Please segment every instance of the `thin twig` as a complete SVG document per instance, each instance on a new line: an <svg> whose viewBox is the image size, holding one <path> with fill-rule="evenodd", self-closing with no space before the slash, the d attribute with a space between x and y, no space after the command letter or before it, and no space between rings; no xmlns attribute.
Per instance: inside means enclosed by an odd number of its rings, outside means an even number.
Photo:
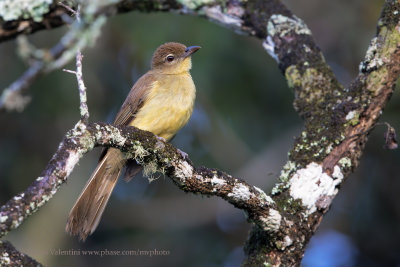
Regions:
<svg viewBox="0 0 400 267"><path fill-rule="evenodd" d="M28 70L26 70L22 76L15 81L7 88L3 91L0 97L0 110L12 111L15 110L21 113L25 107L30 101L30 96L23 96L23 92L39 77L43 74L44 64L42 61L35 61Z"/></svg>
<svg viewBox="0 0 400 267"><path fill-rule="evenodd" d="M12 111L15 110L19 112L22 112L30 100L30 96L23 96L24 92L41 76L49 72L54 69L47 69L48 62L44 59L40 60L35 60L31 65L29 69L24 72L22 76L15 81L1 93L0 100L0 110ZM66 39L63 39L51 49L49 51L50 57L54 60L60 57L72 44L74 40L68 40L71 41L66 43L62 42Z"/></svg>
<svg viewBox="0 0 400 267"><path fill-rule="evenodd" d="M86 87L83 80L82 65L82 61L83 57L82 53L78 50L76 57L76 66L77 70L75 71L64 69L63 70L63 71L74 74L76 76L79 89L80 105L80 112L81 120L84 124L88 124L89 114L87 103Z"/></svg>
<svg viewBox="0 0 400 267"><path fill-rule="evenodd" d="M63 2L59 2L58 4L63 7L70 12L75 15L77 14L77 11L72 8L64 3Z"/></svg>
<svg viewBox="0 0 400 267"><path fill-rule="evenodd" d="M64 71L75 74L76 76L79 90L80 106L80 111L81 121L85 124L89 123L88 122L89 116L89 112L87 104L86 86L85 85L83 80L82 63L83 56L80 50L78 50L76 56L76 71L67 70L63 69L63 71ZM77 22L81 22L80 13L81 8L79 4L78 7L76 11L74 10L62 3L59 4L63 6L69 10L75 15Z"/></svg>

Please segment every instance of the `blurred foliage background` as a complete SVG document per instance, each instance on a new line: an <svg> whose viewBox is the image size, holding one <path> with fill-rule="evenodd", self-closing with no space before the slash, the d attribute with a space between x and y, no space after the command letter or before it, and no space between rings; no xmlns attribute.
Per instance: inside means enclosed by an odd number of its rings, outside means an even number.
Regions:
<svg viewBox="0 0 400 267"><path fill-rule="evenodd" d="M197 87L196 107L188 125L178 133L172 143L189 154L195 164L219 168L267 191L273 186L286 159L294 137L301 132L302 122L292 108L293 94L276 64L263 49L260 40L240 35L198 17L161 13L144 14L133 12L113 17L109 20L95 46L84 51L84 77L88 91L88 102L92 121L112 121L133 83L149 69L151 56L156 47L167 41L177 41L189 45L199 45L203 48L193 56L192 76ZM218 198L208 198L182 192L175 187L168 178L162 177L149 184L146 178L138 177L129 183L119 182L96 232L84 244L65 233L64 228L69 211L96 165L99 152L99 148L83 158L75 169L68 181L48 204L16 230L6 236L16 247L47 266L173 266L239 266L243 258L243 246L250 228L242 212ZM359 167L347 180L309 245L303 262L303 266L399 266L400 262L400 179L400 152L382 149L384 126L378 126L371 134ZM66 132L79 119L78 92L75 77L60 70L39 79L30 89L32 101L23 113L0 113L0 202L4 203L17 193L24 190L42 171ZM375 31L383 0L302 0L284 0L290 9L310 27L328 62L342 83L348 85L358 72L358 66ZM16 41L0 44L0 88L5 88L27 68L15 53ZM168 250L170 256L55 256L51 251L58 250ZM30 41L40 47L50 47L65 33L66 27L54 30L39 32L29 37ZM396 90L381 119L400 129L398 115L400 107L399 94ZM74 62L66 68L74 69Z"/></svg>

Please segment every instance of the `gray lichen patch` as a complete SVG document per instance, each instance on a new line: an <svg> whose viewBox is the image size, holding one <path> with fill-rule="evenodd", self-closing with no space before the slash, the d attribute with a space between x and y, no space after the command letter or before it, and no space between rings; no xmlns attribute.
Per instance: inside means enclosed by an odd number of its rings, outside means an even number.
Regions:
<svg viewBox="0 0 400 267"><path fill-rule="evenodd" d="M231 194L230 192L227 196L232 198L236 201L246 201L254 197L254 195L245 184L238 182L240 183L236 183L233 188Z"/></svg>
<svg viewBox="0 0 400 267"><path fill-rule="evenodd" d="M280 183L277 183L274 187L271 192L272 195L276 195L280 193L284 190L288 188L289 184L288 183L289 179L291 176L297 169L296 163L291 161L288 161L283 167L283 169L282 169L279 177Z"/></svg>
<svg viewBox="0 0 400 267"><path fill-rule="evenodd" d="M343 168L351 168L352 164L352 163L351 159L347 157L345 157L341 158L338 162L341 166Z"/></svg>
<svg viewBox="0 0 400 267"><path fill-rule="evenodd" d="M236 28L234 29L239 29L242 24L243 24L243 20L236 16L231 15L227 13L223 12L222 7L218 5L216 6L209 7L205 6L203 9L206 16L210 19L224 26L231 27ZM244 8L240 8L243 9L238 13L244 13Z"/></svg>
<svg viewBox="0 0 400 267"><path fill-rule="evenodd" d="M6 221L8 218L8 216L0 216L0 223L2 223L6 222Z"/></svg>
<svg viewBox="0 0 400 267"><path fill-rule="evenodd" d="M73 159L79 160L81 156L89 150L94 149L92 148L96 145L95 144L96 137L93 137L87 130L87 128L85 124L80 121L75 125L73 129L68 132L67 132L66 136L69 140L69 141L75 145L79 145L76 147L76 151L70 151L71 155L71 163L73 162L72 158ZM71 165L74 167L75 163ZM68 164L70 162L67 162L67 166ZM69 169L71 168L67 168L67 170ZM70 173L69 171L68 174Z"/></svg>
<svg viewBox="0 0 400 267"><path fill-rule="evenodd" d="M143 161L146 156L150 155L150 152L145 149L139 141L135 141L133 147L134 154L133 158L134 158L139 162L143 164L144 163Z"/></svg>
<svg viewBox="0 0 400 267"><path fill-rule="evenodd" d="M307 35L311 35L311 31L310 30L307 26L302 20L295 16L292 18L279 14L275 14L270 17L270 18L267 25L267 34L273 36L277 34L280 36L278 37L283 37L289 33L292 32L299 35L303 34Z"/></svg>
<svg viewBox="0 0 400 267"><path fill-rule="evenodd" d="M286 182L288 181L290 176L296 169L296 163L291 161L289 161L283 166L283 170L282 170L279 178L281 182Z"/></svg>
<svg viewBox="0 0 400 267"><path fill-rule="evenodd" d="M286 236L282 239L284 240L277 240L275 243L276 247L280 250L283 251L289 246L293 244L293 240L288 236Z"/></svg>
<svg viewBox="0 0 400 267"><path fill-rule="evenodd" d="M83 154L83 151L79 151L71 151L69 152L69 156L66 161L64 170L61 170L66 172L66 176L69 176L72 172L75 166L79 161ZM86 149L85 151L87 151Z"/></svg>
<svg viewBox="0 0 400 267"><path fill-rule="evenodd" d="M215 2L214 0L178 0L176 1L187 7L190 9L196 9L201 6Z"/></svg>
<svg viewBox="0 0 400 267"><path fill-rule="evenodd" d="M147 178L149 182L152 182L158 179L161 176L154 176L154 175L158 170L158 166L156 162L154 161L150 161L143 165L143 175Z"/></svg>
<svg viewBox="0 0 400 267"><path fill-rule="evenodd" d="M261 206L266 205L264 204L270 205L275 203L273 199L269 196L261 189L255 186L253 187L258 193L258 197L260 200L260 202Z"/></svg>
<svg viewBox="0 0 400 267"><path fill-rule="evenodd" d="M268 35L264 42L262 43L263 47L272 58L278 63L279 63L279 58L277 54L275 52L275 43L273 41L272 37Z"/></svg>
<svg viewBox="0 0 400 267"><path fill-rule="evenodd" d="M371 41L371 42L367 50L366 55L364 61L361 62L359 68L360 72L368 72L376 69L384 64L384 63L379 52L380 48L379 46L378 37L374 37Z"/></svg>
<svg viewBox="0 0 400 267"><path fill-rule="evenodd" d="M184 185L187 177L189 178L193 176L193 168L188 162L184 161L180 161L176 163L173 162L173 165L175 168L174 176L178 178L179 179L180 185Z"/></svg>
<svg viewBox="0 0 400 267"><path fill-rule="evenodd" d="M225 180L218 178L217 175L214 175L210 181L211 185L213 186L222 187L227 184Z"/></svg>
<svg viewBox="0 0 400 267"><path fill-rule="evenodd" d="M359 123L359 119L360 113L358 110L353 110L349 112L348 113L345 118L349 123L350 125L354 126L358 124Z"/></svg>
<svg viewBox="0 0 400 267"><path fill-rule="evenodd" d="M400 41L400 33L398 25L384 25L384 23L390 24L394 21L382 21L379 30L379 35L371 40L371 42L367 50L366 55L364 59L361 63L359 68L361 73L370 72L369 79L368 83L370 84L375 82L379 83L386 82L385 78L387 73L386 63L389 62L391 57L397 48ZM392 17L393 20L398 22L399 18L399 13L393 14L393 12L386 11L383 12L388 12L389 16L387 17ZM375 86L368 89L375 92L375 96L379 94L379 92L376 92L373 88L378 86ZM379 71L375 74L373 73L377 70ZM379 79L383 77L383 81Z"/></svg>
<svg viewBox="0 0 400 267"><path fill-rule="evenodd" d="M0 16L4 21L8 21L20 19L20 18L25 19L32 19L36 22L42 21L43 15L49 12L50 6L53 2L53 0L2 0L0 3Z"/></svg>
<svg viewBox="0 0 400 267"><path fill-rule="evenodd" d="M281 214L276 210L274 209L269 209L269 213L268 216L264 217L260 217L261 224L264 231L273 232L275 232L279 230L281 224L282 218Z"/></svg>
<svg viewBox="0 0 400 267"><path fill-rule="evenodd" d="M107 131L111 138L111 139L115 145L123 146L124 145L126 141L126 137L122 136L121 132L116 128L115 127L105 126L106 131Z"/></svg>
<svg viewBox="0 0 400 267"><path fill-rule="evenodd" d="M10 255L6 252L2 252L0 255L0 266L9 266L11 262Z"/></svg>
<svg viewBox="0 0 400 267"><path fill-rule="evenodd" d="M280 250L284 251L287 247L293 244L293 240L288 236L286 236L282 239L284 240L277 240L275 243L276 247Z"/></svg>
<svg viewBox="0 0 400 267"><path fill-rule="evenodd" d="M302 204L307 210L305 217L314 212L319 208L325 208L329 207L331 201L338 191L337 186L342 182L344 177L339 166L335 166L333 173L331 176L324 172L321 165L314 162L312 162L305 168L297 170L290 181L290 196L294 199L298 199L302 201Z"/></svg>
<svg viewBox="0 0 400 267"><path fill-rule="evenodd" d="M223 179L217 177L217 175L214 175L210 180L211 185L213 188L213 192L216 192L222 188L227 185L227 182ZM201 180L204 179L200 176L199 176L196 178Z"/></svg>

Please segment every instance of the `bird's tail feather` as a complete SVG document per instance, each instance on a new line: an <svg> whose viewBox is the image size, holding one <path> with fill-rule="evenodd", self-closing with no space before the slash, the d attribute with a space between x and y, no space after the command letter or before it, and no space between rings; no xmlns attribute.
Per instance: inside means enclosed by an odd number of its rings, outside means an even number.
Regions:
<svg viewBox="0 0 400 267"><path fill-rule="evenodd" d="M93 233L99 223L100 219L111 194L116 184L126 160L124 158L123 154L118 149L110 148L99 163L92 175L70 212L66 227L67 232L73 235L79 235L79 238L83 241L92 233Z"/></svg>

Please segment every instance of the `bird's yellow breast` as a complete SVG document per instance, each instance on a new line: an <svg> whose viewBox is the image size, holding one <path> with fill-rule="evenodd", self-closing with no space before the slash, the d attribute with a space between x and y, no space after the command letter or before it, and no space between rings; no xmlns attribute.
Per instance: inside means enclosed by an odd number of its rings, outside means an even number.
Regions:
<svg viewBox="0 0 400 267"><path fill-rule="evenodd" d="M192 114L195 97L195 86L189 72L183 72L185 73L171 75L167 74L159 74L147 96L145 101L133 120L130 124L144 130L150 131L159 136L164 138L168 141L175 135L177 131L183 127L187 122Z"/></svg>

